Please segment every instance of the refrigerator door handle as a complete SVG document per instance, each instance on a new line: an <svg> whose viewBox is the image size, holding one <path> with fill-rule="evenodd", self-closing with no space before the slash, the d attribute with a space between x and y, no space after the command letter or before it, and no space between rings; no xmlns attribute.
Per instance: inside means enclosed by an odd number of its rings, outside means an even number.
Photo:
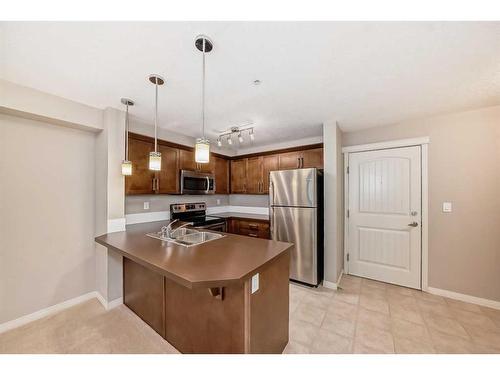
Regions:
<svg viewBox="0 0 500 375"><path fill-rule="evenodd" d="M270 206L273 206L274 204L275 199L274 194L274 185L273 181L270 181L269 186L270 201Z"/></svg>

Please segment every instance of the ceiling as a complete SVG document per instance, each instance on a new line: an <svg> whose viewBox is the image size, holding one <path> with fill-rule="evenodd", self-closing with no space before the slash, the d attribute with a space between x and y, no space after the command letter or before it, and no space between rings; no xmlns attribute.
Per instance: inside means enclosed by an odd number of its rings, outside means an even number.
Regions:
<svg viewBox="0 0 500 375"><path fill-rule="evenodd" d="M194 38L201 33L208 35L214 43L214 50L207 56L206 111L207 134L214 140L218 132L239 124L254 122L256 137L254 146L321 135L323 122L335 118L345 132L437 114L500 104L500 22L124 22L2 22L0 26L0 76L7 80L100 108L111 107L121 108L120 98L125 96L137 101L130 113L145 121L152 122L154 89L146 77L151 73L158 73L166 78L166 85L159 90L159 112L160 126L190 136L199 136L201 129L201 54L194 46ZM263 82L257 86L252 83L257 79Z"/></svg>

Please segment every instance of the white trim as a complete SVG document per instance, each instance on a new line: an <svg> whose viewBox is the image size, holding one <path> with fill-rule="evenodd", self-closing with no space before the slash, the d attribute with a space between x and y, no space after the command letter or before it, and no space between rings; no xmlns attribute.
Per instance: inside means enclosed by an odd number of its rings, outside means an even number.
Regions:
<svg viewBox="0 0 500 375"><path fill-rule="evenodd" d="M347 172L349 165L349 154L345 152L344 157L344 224L343 222L344 228L344 270L348 275L349 271L349 265L347 260L348 252L349 254L348 247L348 239L349 233L348 229L349 229L347 213L348 209L349 185L349 177Z"/></svg>
<svg viewBox="0 0 500 375"><path fill-rule="evenodd" d="M128 214L125 216L127 225L132 224L144 223L149 222L168 220L170 219L170 215L169 211L158 211L156 212L150 212L142 213Z"/></svg>
<svg viewBox="0 0 500 375"><path fill-rule="evenodd" d="M56 313L78 304L92 299L98 297L98 292L93 291L74 298L70 299L49 307L39 310L35 312L10 321L0 324L0 333L13 329L37 320Z"/></svg>
<svg viewBox="0 0 500 375"><path fill-rule="evenodd" d="M45 317L59 312L71 307L95 298L99 301L106 310L110 310L122 304L123 304L123 298L121 297L111 301L107 302L103 296L98 291L93 291L77 297L70 299L49 307L39 310L35 312L7 322L0 324L0 333L2 333L35 321Z"/></svg>
<svg viewBox="0 0 500 375"><path fill-rule="evenodd" d="M107 305L106 310L110 310L115 308L123 304L123 297L119 297L119 298L113 300L107 303Z"/></svg>
<svg viewBox="0 0 500 375"><path fill-rule="evenodd" d="M336 283L330 281L324 280L323 281L322 286L329 289L337 290L340 284L342 276L343 276L343 270L341 270L341 272L338 278Z"/></svg>
<svg viewBox="0 0 500 375"><path fill-rule="evenodd" d="M347 146L342 148L342 153L358 152L363 151L370 151L382 149L397 148L402 147L415 146L419 145L428 144L430 141L429 137L422 137L418 138L414 138L404 139L392 141L373 143L359 145Z"/></svg>
<svg viewBox="0 0 500 375"><path fill-rule="evenodd" d="M107 222L107 233L111 233L116 232L125 231L126 219L124 218L120 218L118 219L109 219Z"/></svg>
<svg viewBox="0 0 500 375"><path fill-rule="evenodd" d="M452 299L475 304L500 310L500 301L491 300L473 296L468 295L446 290L430 287L428 287L427 290L429 293L441 296Z"/></svg>
<svg viewBox="0 0 500 375"><path fill-rule="evenodd" d="M415 138L384 142L345 147L341 150L344 154L344 269L347 274L349 273L349 266L347 261L349 232L348 231L348 222L347 211L349 208L348 202L349 192L349 187L348 183L349 177L347 171L349 164L349 153L364 151L373 151L382 149L415 146L421 146L421 203L422 207L421 218L421 237L422 241L421 246L421 288L424 292L429 290L428 283L428 221L428 191L429 187L428 180L428 144L430 140L429 136L428 137Z"/></svg>
<svg viewBox="0 0 500 375"><path fill-rule="evenodd" d="M267 207L234 206L227 205L229 206L219 206L207 207L207 214L215 214L224 212L237 213L258 214L265 215L269 215L269 208ZM156 212L152 212L129 214L125 215L126 225L167 220L171 219L169 211L158 211Z"/></svg>
<svg viewBox="0 0 500 375"><path fill-rule="evenodd" d="M428 181L428 144L422 144L421 147L421 211L421 244L422 248L421 257L421 287L423 291L428 291L428 270L429 266L428 261L428 226L429 222L428 217L429 206L428 193L429 186Z"/></svg>

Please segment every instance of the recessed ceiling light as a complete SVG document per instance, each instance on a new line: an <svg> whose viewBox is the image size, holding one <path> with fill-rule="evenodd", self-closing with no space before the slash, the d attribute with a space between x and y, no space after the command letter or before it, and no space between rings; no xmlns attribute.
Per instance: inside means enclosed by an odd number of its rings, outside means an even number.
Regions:
<svg viewBox="0 0 500 375"><path fill-rule="evenodd" d="M254 85L260 85L261 83L261 81L257 79L258 80L255 80L253 81Z"/></svg>

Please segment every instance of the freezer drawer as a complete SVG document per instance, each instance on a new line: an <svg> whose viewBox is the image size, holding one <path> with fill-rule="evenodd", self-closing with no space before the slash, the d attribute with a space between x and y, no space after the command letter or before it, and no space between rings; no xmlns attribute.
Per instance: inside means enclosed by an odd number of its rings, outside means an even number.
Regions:
<svg viewBox="0 0 500 375"><path fill-rule="evenodd" d="M317 286L318 280L317 221L317 208L281 207L275 206L270 208L271 220L271 235L272 239L281 241L294 243L294 247L291 254L290 277L291 279Z"/></svg>
<svg viewBox="0 0 500 375"><path fill-rule="evenodd" d="M286 206L317 207L317 168L308 168L306 169L301 169L277 171L270 172L270 180L269 193L271 206Z"/></svg>

